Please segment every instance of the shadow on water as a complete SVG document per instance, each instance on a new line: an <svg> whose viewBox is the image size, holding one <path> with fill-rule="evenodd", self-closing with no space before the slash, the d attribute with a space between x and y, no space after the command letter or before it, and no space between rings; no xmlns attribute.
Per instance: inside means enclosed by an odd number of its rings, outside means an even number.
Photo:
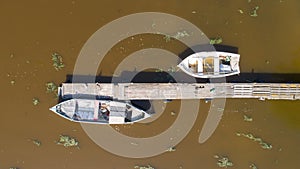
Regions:
<svg viewBox="0 0 300 169"><path fill-rule="evenodd" d="M114 84L115 83L161 83L191 83L189 76L182 72L137 72L125 71L118 77L114 77ZM237 75L226 77L226 82L229 83L300 83L300 73L261 73L249 72L247 73L241 73ZM113 77L109 76L95 76L97 77L86 75L67 75L65 83L72 83L72 78L80 79L80 82L78 80L74 83L93 83L97 82L102 83L111 83L113 78ZM209 83L209 79L196 79L196 83ZM125 77L131 77L135 77L131 80Z"/></svg>
<svg viewBox="0 0 300 169"><path fill-rule="evenodd" d="M137 108L141 109L145 111L146 111L150 110L151 106L151 102L148 100L131 100L131 102L130 100L131 104ZM151 113L153 113L152 111Z"/></svg>

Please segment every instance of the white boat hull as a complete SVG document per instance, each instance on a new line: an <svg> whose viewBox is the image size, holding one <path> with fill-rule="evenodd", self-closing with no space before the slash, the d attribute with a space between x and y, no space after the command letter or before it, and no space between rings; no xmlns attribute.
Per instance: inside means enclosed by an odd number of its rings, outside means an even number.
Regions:
<svg viewBox="0 0 300 169"><path fill-rule="evenodd" d="M182 71L191 76L198 78L218 78L235 75L240 73L239 63L240 59L240 55L232 53L224 52L210 51L212 52L201 52L195 53L189 56L182 61L178 66Z"/></svg>
<svg viewBox="0 0 300 169"><path fill-rule="evenodd" d="M151 116L144 111L137 108L127 103L115 101L105 100L100 100L78 99L72 99L60 103L49 109L60 116L73 122L85 123L94 124L131 124L145 119Z"/></svg>

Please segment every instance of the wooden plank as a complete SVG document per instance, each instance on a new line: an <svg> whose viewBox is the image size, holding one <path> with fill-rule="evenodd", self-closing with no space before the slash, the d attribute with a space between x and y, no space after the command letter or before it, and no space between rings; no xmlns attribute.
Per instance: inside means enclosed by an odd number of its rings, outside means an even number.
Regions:
<svg viewBox="0 0 300 169"><path fill-rule="evenodd" d="M63 83L61 87L61 95L66 97L74 95L85 95L90 96L94 95L99 96L104 96L113 97L114 95L113 91L114 85L112 84L106 83L108 84L100 83Z"/></svg>

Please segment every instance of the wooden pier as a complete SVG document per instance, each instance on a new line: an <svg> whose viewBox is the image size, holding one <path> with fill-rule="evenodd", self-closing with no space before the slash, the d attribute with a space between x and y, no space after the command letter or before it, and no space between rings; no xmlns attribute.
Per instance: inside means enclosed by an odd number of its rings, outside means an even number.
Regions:
<svg viewBox="0 0 300 169"><path fill-rule="evenodd" d="M120 100L152 100L175 99L202 99L225 98L254 98L262 100L268 99L279 100L300 100L300 83L250 83L120 83L116 84L108 83L63 83L59 90L60 96L64 99L77 97L76 98L87 96L107 97Z"/></svg>

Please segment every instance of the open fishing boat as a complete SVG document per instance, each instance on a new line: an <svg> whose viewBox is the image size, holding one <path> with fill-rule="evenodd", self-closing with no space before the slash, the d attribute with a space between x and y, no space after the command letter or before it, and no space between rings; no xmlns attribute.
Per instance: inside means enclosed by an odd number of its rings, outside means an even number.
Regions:
<svg viewBox="0 0 300 169"><path fill-rule="evenodd" d="M100 100L78 99L72 99L60 103L53 107L49 109L62 117L74 122L86 123L97 124L128 124L140 121L151 116L144 111L137 108L127 103L115 101L105 100Z"/></svg>
<svg viewBox="0 0 300 169"><path fill-rule="evenodd" d="M240 73L239 63L240 59L240 55L232 53L215 51L211 51L209 52L201 52L195 53L191 55L186 58L180 63L179 63L178 67L187 74L197 78L218 78L228 76L235 75Z"/></svg>

